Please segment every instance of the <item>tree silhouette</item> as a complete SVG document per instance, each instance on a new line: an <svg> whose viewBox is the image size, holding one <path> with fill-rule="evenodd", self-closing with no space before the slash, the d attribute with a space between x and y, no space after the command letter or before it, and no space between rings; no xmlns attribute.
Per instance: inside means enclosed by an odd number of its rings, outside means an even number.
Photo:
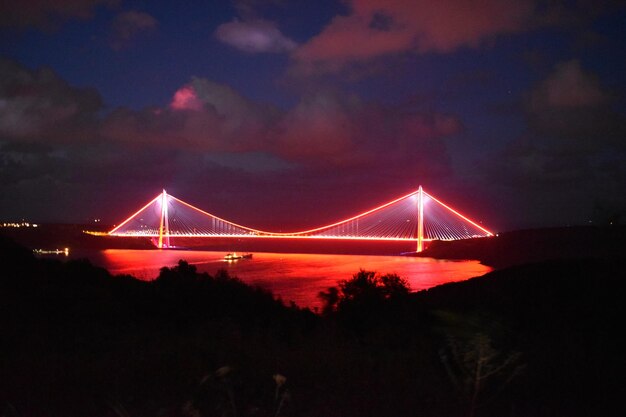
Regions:
<svg viewBox="0 0 626 417"><path fill-rule="evenodd" d="M361 269L351 279L339 281L338 287L331 287L326 291L322 291L317 295L323 301L322 313L327 315L334 311L343 311L357 308L360 306L370 306L379 305L386 300L392 300L404 297L408 295L410 291L410 287L407 281L396 274L390 274L380 275L373 271L368 271Z"/></svg>

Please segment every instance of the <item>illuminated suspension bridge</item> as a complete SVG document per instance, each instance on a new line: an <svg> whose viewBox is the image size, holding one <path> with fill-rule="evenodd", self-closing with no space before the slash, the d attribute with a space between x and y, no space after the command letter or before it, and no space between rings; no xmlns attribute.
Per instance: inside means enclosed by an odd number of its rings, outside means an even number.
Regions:
<svg viewBox="0 0 626 417"><path fill-rule="evenodd" d="M415 241L417 253L423 250L425 242L435 240L456 240L492 236L492 233L426 192L420 186L418 190L355 216L327 225L309 230L287 233L271 232L254 229L234 223L199 209L163 191L139 210L108 233L112 236L147 237L157 239L157 248L169 248L171 238L182 237L280 238L331 239L344 239L390 241Z"/></svg>
<svg viewBox="0 0 626 417"><path fill-rule="evenodd" d="M416 191L350 218L331 224L313 229L288 233L269 232L240 225L216 216L191 205L169 194L165 190L114 229L108 233L112 236L145 237L153 238L158 248L171 248L170 238L186 237L279 238L327 239L343 239L393 241L414 241L417 245L417 252L424 250L424 242L435 240L455 240L491 236L492 233L426 192L420 187Z"/></svg>

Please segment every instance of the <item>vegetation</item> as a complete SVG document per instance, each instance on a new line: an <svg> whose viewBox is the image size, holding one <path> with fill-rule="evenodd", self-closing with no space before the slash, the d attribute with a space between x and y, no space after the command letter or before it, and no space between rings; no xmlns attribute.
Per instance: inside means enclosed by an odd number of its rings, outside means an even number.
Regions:
<svg viewBox="0 0 626 417"><path fill-rule="evenodd" d="M625 291L626 263L618 260L588 260L550 261L497 271L480 278L412 294L402 278L363 270L321 294L325 306L320 316L294 306L285 306L266 291L248 286L222 271L212 276L181 260L175 268L163 268L155 282L142 282L127 276L115 276L84 261L60 262L34 258L29 251L0 236L0 416L12 416L522 416L624 416L623 394L625 365L622 339Z"/></svg>

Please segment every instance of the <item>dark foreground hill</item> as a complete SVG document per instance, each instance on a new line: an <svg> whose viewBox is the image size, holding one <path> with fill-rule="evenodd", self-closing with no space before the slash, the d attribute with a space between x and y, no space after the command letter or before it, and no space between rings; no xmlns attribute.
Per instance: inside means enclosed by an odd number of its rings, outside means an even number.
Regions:
<svg viewBox="0 0 626 417"><path fill-rule="evenodd" d="M623 330L626 290L626 264L617 260L582 259L544 262L494 272L483 277L407 295L400 281L362 272L324 295L329 302L323 316L282 304L266 292L248 286L220 272L215 276L200 274L183 261L173 269L164 268L156 282L141 282L129 277L114 277L84 261L63 263L33 258L30 252L4 239L0 245L0 416L18 416L464 416L625 416L625 371Z"/></svg>

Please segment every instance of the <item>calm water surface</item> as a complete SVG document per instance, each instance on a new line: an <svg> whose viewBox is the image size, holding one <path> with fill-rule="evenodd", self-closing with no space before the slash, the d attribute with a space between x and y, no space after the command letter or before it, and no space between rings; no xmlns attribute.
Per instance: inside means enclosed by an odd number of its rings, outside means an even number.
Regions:
<svg viewBox="0 0 626 417"><path fill-rule="evenodd" d="M158 276L159 269L164 266L175 266L180 258L197 267L198 271L213 274L220 269L226 269L231 276L236 276L246 283L270 290L285 301L293 301L300 306L313 308L321 306L317 294L331 286L335 286L339 280L348 279L360 269L371 270L383 273L395 273L408 280L413 292L449 282L459 281L485 274L492 269L475 261L453 261L424 258L396 256L347 255L272 253L254 253L253 258L227 262L223 260L225 252L198 251L156 250L124 250L111 249L107 250L78 253L77 256L89 258L95 265L104 267L114 274L131 274L141 280L151 280Z"/></svg>

